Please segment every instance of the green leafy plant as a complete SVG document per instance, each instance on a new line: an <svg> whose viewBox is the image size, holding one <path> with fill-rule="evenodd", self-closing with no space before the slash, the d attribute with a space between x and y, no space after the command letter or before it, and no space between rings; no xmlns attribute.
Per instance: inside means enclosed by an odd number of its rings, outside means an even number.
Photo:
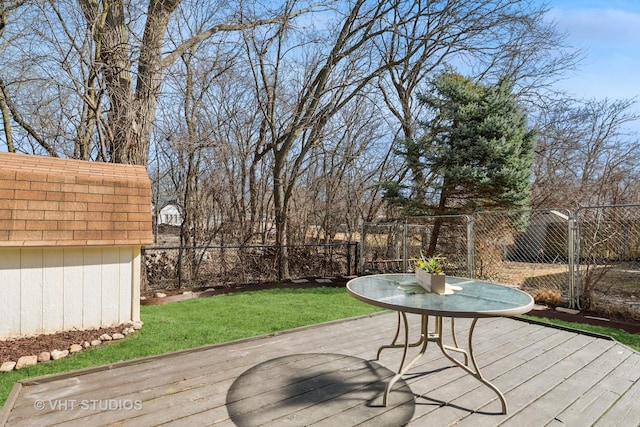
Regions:
<svg viewBox="0 0 640 427"><path fill-rule="evenodd" d="M432 274L443 274L443 265L445 258L439 255L428 257L421 251L420 257L415 261L415 268L424 270Z"/></svg>

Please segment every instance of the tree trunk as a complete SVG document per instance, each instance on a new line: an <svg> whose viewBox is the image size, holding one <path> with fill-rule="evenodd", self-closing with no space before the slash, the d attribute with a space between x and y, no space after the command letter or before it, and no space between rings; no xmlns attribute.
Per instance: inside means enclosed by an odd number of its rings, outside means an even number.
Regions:
<svg viewBox="0 0 640 427"><path fill-rule="evenodd" d="M445 189L445 182L442 189L438 207L434 212L435 218L436 216L430 238L426 256L430 257L435 256L440 232L442 227L443 221L442 215L444 215L446 211L447 193Z"/></svg>
<svg viewBox="0 0 640 427"><path fill-rule="evenodd" d="M80 0L80 4L88 24L97 26L94 36L97 47L97 59L101 65L109 101L107 145L111 162L143 165L147 165L152 127L157 101L160 91L163 67L161 50L170 16L181 2L180 0L162 0L149 2L136 76L137 80L134 94L131 71L132 67L130 56L128 31L125 19L125 2L121 0L105 0L102 10L96 1Z"/></svg>
<svg viewBox="0 0 640 427"><path fill-rule="evenodd" d="M130 114L132 122L127 138L122 140L123 146L118 149L117 159L124 163L146 165L149 149L153 121L155 117L157 100L160 94L163 68L162 59L162 46L171 15L181 2L180 0L150 1L142 43L142 48L138 65L133 114Z"/></svg>
<svg viewBox="0 0 640 427"><path fill-rule="evenodd" d="M108 138L107 147L112 161L118 163L129 163L126 154L126 146L131 144L132 137L131 133L134 127L133 116L131 63L129 57L129 41L125 18L124 3L120 0L108 0L105 5L105 16L103 31L95 33L96 43L101 44L97 60L103 65L102 72L107 91L110 108L108 114Z"/></svg>
<svg viewBox="0 0 640 427"><path fill-rule="evenodd" d="M276 229L276 240L277 250L276 255L279 280L288 280L290 277L289 269L287 225L287 218L288 220L287 209L288 205L286 196L285 175L285 159L286 153L276 152L275 160L273 169L274 175L274 201Z"/></svg>
<svg viewBox="0 0 640 427"><path fill-rule="evenodd" d="M2 91L0 91L0 110L2 114L3 127L7 145L7 151L11 153L15 153L15 148L13 142L10 120L11 115L8 107L5 101L4 95Z"/></svg>

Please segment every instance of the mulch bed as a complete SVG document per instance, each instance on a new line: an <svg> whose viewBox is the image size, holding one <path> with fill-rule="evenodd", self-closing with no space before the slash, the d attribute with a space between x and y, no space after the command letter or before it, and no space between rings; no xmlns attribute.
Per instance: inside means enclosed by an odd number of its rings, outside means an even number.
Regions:
<svg viewBox="0 0 640 427"><path fill-rule="evenodd" d="M61 332L53 334L44 334L28 338L23 338L12 340L0 341L0 364L10 361L16 362L22 356L34 355L38 356L42 352L50 352L53 350L68 350L72 344L82 345L86 341L90 342L97 339L104 334L121 333L122 327L117 328L103 328L92 330L80 330Z"/></svg>

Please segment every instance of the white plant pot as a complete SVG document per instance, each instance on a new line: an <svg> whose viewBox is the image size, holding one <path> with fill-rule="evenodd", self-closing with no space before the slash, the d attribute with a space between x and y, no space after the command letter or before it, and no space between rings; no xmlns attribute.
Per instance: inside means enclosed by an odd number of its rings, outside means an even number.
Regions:
<svg viewBox="0 0 640 427"><path fill-rule="evenodd" d="M415 279L417 284L424 288L427 292L436 293L443 295L446 293L445 274L433 274L421 269L416 269L415 274L416 272Z"/></svg>

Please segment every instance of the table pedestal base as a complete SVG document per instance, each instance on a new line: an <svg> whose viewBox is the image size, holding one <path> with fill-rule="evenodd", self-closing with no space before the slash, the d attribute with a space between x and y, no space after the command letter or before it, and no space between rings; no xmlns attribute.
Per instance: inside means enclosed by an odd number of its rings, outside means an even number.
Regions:
<svg viewBox="0 0 640 427"><path fill-rule="evenodd" d="M443 341L443 318L439 316L432 316L435 320L435 330L429 333L429 315L421 315L421 337L416 343L409 343L409 329L406 312L398 312L398 324L396 333L390 345L381 346L378 350L376 360L380 358L381 350L392 348L403 348L403 353L401 362L397 373L386 386L383 398L383 406L387 406L388 397L393 385L407 373L411 368L425 353L429 342L435 342L445 357L496 393L501 402L503 415L507 413L507 404L504 396L498 388L481 375L473 353L472 336L478 319L474 318L469 328L467 350L459 347L455 332L455 319L450 317L453 346L446 345ZM408 351L408 348L421 347L418 353L410 362L405 364ZM451 352L461 353L464 357L464 363L452 356ZM404 343L397 343L402 325L404 329Z"/></svg>

